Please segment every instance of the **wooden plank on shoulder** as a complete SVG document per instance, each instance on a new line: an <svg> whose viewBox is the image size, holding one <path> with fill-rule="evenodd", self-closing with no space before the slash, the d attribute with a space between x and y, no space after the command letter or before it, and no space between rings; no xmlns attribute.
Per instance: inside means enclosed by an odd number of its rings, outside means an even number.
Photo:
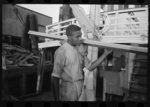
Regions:
<svg viewBox="0 0 150 107"><path fill-rule="evenodd" d="M125 51L129 52L138 53L146 53L147 55L148 51L148 48L146 47L133 46L129 45L116 44L110 43L106 43L94 40L91 40L85 39L84 43L91 46L100 47L114 49ZM62 40L67 39L67 37L61 36L57 36L44 33L33 31L32 31L27 32L31 35L38 36L46 38L54 39L58 40Z"/></svg>

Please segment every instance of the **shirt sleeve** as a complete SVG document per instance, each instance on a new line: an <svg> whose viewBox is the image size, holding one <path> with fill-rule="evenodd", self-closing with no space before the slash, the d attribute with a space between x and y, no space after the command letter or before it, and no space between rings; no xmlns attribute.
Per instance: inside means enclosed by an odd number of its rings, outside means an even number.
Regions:
<svg viewBox="0 0 150 107"><path fill-rule="evenodd" d="M65 55L64 51L59 49L58 51L57 49L54 55L54 65L52 75L54 77L60 78L61 77L61 73L62 73L64 69L63 70L65 63L65 56L63 55Z"/></svg>

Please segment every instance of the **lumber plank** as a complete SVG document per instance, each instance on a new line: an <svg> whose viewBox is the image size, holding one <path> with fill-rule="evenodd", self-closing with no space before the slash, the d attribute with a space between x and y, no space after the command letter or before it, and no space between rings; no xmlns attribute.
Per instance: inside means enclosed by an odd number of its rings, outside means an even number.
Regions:
<svg viewBox="0 0 150 107"><path fill-rule="evenodd" d="M129 52L138 53L148 53L148 48L146 47L133 46L127 45L118 44L106 43L94 40L89 40L85 39L84 42L86 44L91 46L100 47L114 49L125 51ZM61 36L57 36L44 33L33 31L30 30L28 33L31 35L42 37L47 38L59 40L63 40L68 38L67 37Z"/></svg>
<svg viewBox="0 0 150 107"><path fill-rule="evenodd" d="M61 46L60 41L55 40L57 41L53 41L41 43L38 44L39 49L44 48L52 47L56 46L60 46L60 44Z"/></svg>
<svg viewBox="0 0 150 107"><path fill-rule="evenodd" d="M131 52L136 53L147 53L148 51L149 50L145 47L134 46L126 45L118 44L106 43L92 40L85 40L84 43L90 45L98 47L110 48L111 49L119 49L119 50Z"/></svg>
<svg viewBox="0 0 150 107"><path fill-rule="evenodd" d="M58 36L51 34L52 35L40 32L33 31L29 30L28 34L41 37L52 39L61 40L67 39L67 37L62 36Z"/></svg>

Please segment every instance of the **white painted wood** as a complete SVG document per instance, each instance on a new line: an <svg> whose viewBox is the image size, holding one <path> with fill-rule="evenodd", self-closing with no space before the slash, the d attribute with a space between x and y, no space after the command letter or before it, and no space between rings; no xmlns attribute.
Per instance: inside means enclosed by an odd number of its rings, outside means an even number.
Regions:
<svg viewBox="0 0 150 107"><path fill-rule="evenodd" d="M119 8L119 6L118 5L114 5L114 10L118 10Z"/></svg>
<svg viewBox="0 0 150 107"><path fill-rule="evenodd" d="M114 25L128 25L126 24L130 25L135 24L133 25L140 24L145 24L147 27L148 23L146 22L123 22L124 23L111 24Z"/></svg>
<svg viewBox="0 0 150 107"><path fill-rule="evenodd" d="M85 40L84 43L90 45L99 47L103 47L113 49L118 49L123 51L134 52L138 52L147 53L148 51L148 49L143 47L134 46L126 45L117 44L107 43L97 41L91 40Z"/></svg>
<svg viewBox="0 0 150 107"><path fill-rule="evenodd" d="M108 10L108 6L110 5L104 5L104 11L107 12Z"/></svg>
<svg viewBox="0 0 150 107"><path fill-rule="evenodd" d="M93 31L94 29L94 23L91 22L88 18L84 10L82 10L84 9L76 5L69 5L72 7L73 11L73 12L75 16L83 31L85 35L88 35L87 32L95 32ZM98 32L95 33L98 35Z"/></svg>
<svg viewBox="0 0 150 107"><path fill-rule="evenodd" d="M47 30L49 27L52 27L56 25L61 24L68 22L71 22L77 19L75 18L71 18L73 19L64 20L66 21L57 22L53 24L49 25L46 26Z"/></svg>
<svg viewBox="0 0 150 107"><path fill-rule="evenodd" d="M148 19L148 8L131 8L133 9L128 9L115 11L109 12L105 12L105 14L110 15L111 20L116 20L118 23L112 23L110 28L108 32L105 33L105 35L101 41L101 42L110 43L133 43L146 44L148 43L148 23L147 25ZM49 27L58 26L58 24L63 24L67 22L69 22L71 23L77 19L75 18L64 21L56 23L51 25L46 26L47 30L46 32L48 32L49 29L50 31L52 30L47 28ZM124 21L128 18L134 18L132 17L137 17L143 22L130 22ZM129 16L123 16L122 13L124 14L133 11L137 13L133 16L127 15ZM78 14L78 20L82 14L83 13L84 13L82 9L76 9L80 14L79 16ZM84 25L83 27L88 33L90 38L90 34L92 36L87 29L86 30ZM65 33L65 30L63 30L58 33ZM143 33L146 37L145 38L141 37L141 36ZM63 28L67 27L67 25L66 25L62 26L60 27ZM111 17L111 14L113 14L116 16L114 17ZM141 24L135 28L135 26L136 24ZM49 33L54 35L58 32L53 32L55 33ZM92 29L88 26L90 25L85 25L89 27L88 29ZM125 19L121 21L117 21L118 20L120 20L123 19ZM107 5L105 5L105 8L107 8ZM80 19L84 21L84 18ZM88 23L88 21L83 22L86 23ZM115 29L113 29L113 26L115 26ZM65 36L66 38L66 35L63 35L63 37ZM132 27L133 28L128 28L128 27ZM82 10L82 12L79 11ZM118 17L116 17L117 16L118 13ZM121 14L122 16L119 15ZM142 19L143 18L145 19Z"/></svg>
<svg viewBox="0 0 150 107"><path fill-rule="evenodd" d="M56 41L53 41L41 43L38 44L38 48L40 49L44 48L53 47L61 46L60 41L54 40Z"/></svg>
<svg viewBox="0 0 150 107"><path fill-rule="evenodd" d="M111 21L113 19L120 19L133 18L137 17L140 18L148 18L148 14L147 16L145 11L145 13L140 15L128 16L130 15L123 17L122 16L120 17L121 16L115 17L110 17ZM108 16L112 16L110 15L108 14ZM116 14L116 13L115 12L115 14ZM141 17L141 15L142 15L142 16Z"/></svg>
<svg viewBox="0 0 150 107"><path fill-rule="evenodd" d="M119 43L122 41L123 41L122 43L132 43L132 40L134 44L136 42L140 44L144 43L142 44L148 43L148 41L147 37L145 41L141 40L141 37L138 36L145 34L143 35L148 36L148 16L147 9L144 8L144 10L134 9L131 10L139 11L143 11L143 12L145 11L146 12L141 14L143 15L137 14L136 14L133 16L129 16L129 15L125 17L126 16L119 16L119 15L118 11L114 11L113 13L115 13L115 17L111 17L110 15L111 22L114 20L115 22L119 22L117 23L111 23L111 26L110 25L109 31L103 34L106 35L103 37L104 39L101 41L106 42ZM132 17L137 17L143 22L129 22L125 19L130 18L134 18ZM137 38L130 37L127 39L126 40L123 36L127 36L128 38L128 34L130 36L134 35L139 37L139 39ZM51 29L50 28L48 32L48 30L45 31L52 34L57 35L58 32L53 32L53 34ZM62 30L58 33L63 33L63 36L65 36L65 30ZM65 28L69 25L63 25L65 26L61 26L60 28ZM69 19L69 21L74 21L76 20L74 17L73 19ZM121 11L119 12L128 12L127 10L129 10L129 9ZM85 35L83 31L81 32L83 32L83 36L82 36L84 39L84 35ZM68 22L66 21L60 23L63 23L61 24ZM135 39L133 40L129 39L131 38ZM55 24L52 26L56 25L55 26L59 23ZM117 21L120 20L123 19L122 21ZM117 14L118 12L118 17L117 18ZM107 36L110 38L105 37L107 38L104 37ZM115 36L118 36L116 39ZM106 14L108 13L110 12L106 12ZM109 36L113 36L112 38ZM124 38L125 39L122 39L120 38ZM120 42L119 41L117 40L120 40Z"/></svg>
<svg viewBox="0 0 150 107"><path fill-rule="evenodd" d="M135 8L135 5L129 5L129 8Z"/></svg>
<svg viewBox="0 0 150 107"><path fill-rule="evenodd" d="M127 9L119 10L117 11L120 15L120 13L125 13L135 11L135 12L142 11L147 11L149 9L146 7L142 8L137 8ZM114 14L115 12L116 11L112 11L108 12L105 13L109 14ZM104 13L104 12L103 11L103 13Z"/></svg>
<svg viewBox="0 0 150 107"><path fill-rule="evenodd" d="M98 26L100 25L100 20L101 16L100 11L100 5L92 5L90 6L90 10L89 17L90 21L94 23L94 27L92 28L93 32L92 38L91 36L90 38L91 35L88 36L88 38L94 39L99 38L102 36L100 35L96 35L96 36L95 38L94 34L97 34L97 30L98 32L97 27ZM88 51L89 57L88 57L92 62L96 60L98 56L98 47L89 47L91 50ZM96 86L97 80L96 82L97 74L97 69L95 69L91 75L93 75L93 85L95 93L94 91L95 94L96 92ZM96 95L95 96L96 98Z"/></svg>
<svg viewBox="0 0 150 107"><path fill-rule="evenodd" d="M130 84L129 83L130 83L129 80L130 82L132 71L133 73L134 60L136 54L134 53L128 53L128 63L126 67L128 73L128 88Z"/></svg>
<svg viewBox="0 0 150 107"><path fill-rule="evenodd" d="M117 26L115 26L114 33L115 31L115 35L117 35L117 29L118 31ZM115 20L115 25L118 25L118 20ZM115 19L118 17L118 12L116 12ZM113 24L112 23L112 25L113 25Z"/></svg>

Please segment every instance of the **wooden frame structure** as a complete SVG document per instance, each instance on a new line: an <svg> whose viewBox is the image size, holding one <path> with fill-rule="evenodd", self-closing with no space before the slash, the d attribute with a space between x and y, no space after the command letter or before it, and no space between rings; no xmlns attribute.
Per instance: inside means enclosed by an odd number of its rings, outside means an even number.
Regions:
<svg viewBox="0 0 150 107"><path fill-rule="evenodd" d="M147 44L148 42L148 8L134 8L132 9L121 10L109 12L102 12L102 14L105 14L110 17L109 18L111 23L110 24L109 30L104 33L102 37L101 42L112 43L130 43ZM66 36L65 32L65 28L69 25L71 24L75 24L79 26L81 26L80 25L75 17L71 19L67 20L60 22L59 22L49 25L46 26L46 33L48 34L52 34L58 36ZM83 29L83 38L87 38L86 37L84 33L87 29L87 33L92 32L88 30L91 27L86 27L88 28ZM84 22L87 22L84 20L83 18ZM82 24L81 28L83 26Z"/></svg>

